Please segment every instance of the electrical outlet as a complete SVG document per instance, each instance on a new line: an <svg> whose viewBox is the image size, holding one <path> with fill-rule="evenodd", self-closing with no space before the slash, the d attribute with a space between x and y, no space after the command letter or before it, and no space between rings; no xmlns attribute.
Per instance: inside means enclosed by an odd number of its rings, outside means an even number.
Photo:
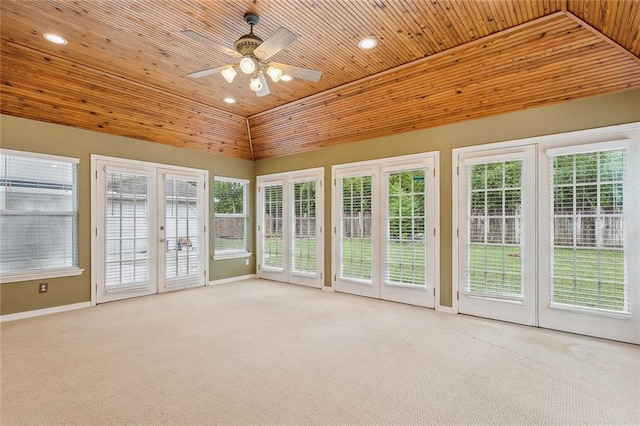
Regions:
<svg viewBox="0 0 640 426"><path fill-rule="evenodd" d="M39 293L47 293L48 291L48 282L43 282L39 283Z"/></svg>
<svg viewBox="0 0 640 426"><path fill-rule="evenodd" d="M249 266L250 262L248 258L246 259L245 260L245 265L248 266Z"/></svg>

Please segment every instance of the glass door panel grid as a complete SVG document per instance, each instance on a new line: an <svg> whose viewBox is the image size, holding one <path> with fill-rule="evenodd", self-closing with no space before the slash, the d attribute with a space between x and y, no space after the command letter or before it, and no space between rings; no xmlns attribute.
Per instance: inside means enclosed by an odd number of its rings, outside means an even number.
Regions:
<svg viewBox="0 0 640 426"><path fill-rule="evenodd" d="M426 200L425 169L420 169L387 173L387 212L384 271L385 283L425 286L426 258Z"/></svg>
<svg viewBox="0 0 640 426"><path fill-rule="evenodd" d="M150 276L149 241L149 215L148 194L149 176L121 172L107 171L106 176L106 210L105 249L106 253L105 268L105 290L127 287L135 287L147 282Z"/></svg>
<svg viewBox="0 0 640 426"><path fill-rule="evenodd" d="M341 179L342 197L342 208L340 220L341 250L340 277L370 281L372 277L372 267L371 263L372 255L371 239L372 221L372 176L366 176L346 177Z"/></svg>
<svg viewBox="0 0 640 426"><path fill-rule="evenodd" d="M168 280L186 277L192 275L200 276L200 263L198 209L198 199L197 182L171 178L165 178L165 192L164 196L165 204L165 275Z"/></svg>
<svg viewBox="0 0 640 426"><path fill-rule="evenodd" d="M468 166L468 204L466 286L466 291L470 293L495 297L522 298L522 244L521 231L523 227L522 214L522 160L509 161L480 164Z"/></svg>
<svg viewBox="0 0 640 426"><path fill-rule="evenodd" d="M263 202L264 210L263 217L262 266L270 268L274 268L282 270L284 266L283 253L284 248L283 233L283 215L284 211L283 198L283 184L263 186Z"/></svg>
<svg viewBox="0 0 640 426"><path fill-rule="evenodd" d="M315 274L317 269L316 228L316 181L309 181L307 182L295 182L293 185L293 205L294 210L292 254L292 271L310 274Z"/></svg>
<svg viewBox="0 0 640 426"><path fill-rule="evenodd" d="M553 209L552 213L553 221L551 228L552 254L552 303L623 312L628 312L624 230L624 191L625 149L612 150L554 156L551 172Z"/></svg>

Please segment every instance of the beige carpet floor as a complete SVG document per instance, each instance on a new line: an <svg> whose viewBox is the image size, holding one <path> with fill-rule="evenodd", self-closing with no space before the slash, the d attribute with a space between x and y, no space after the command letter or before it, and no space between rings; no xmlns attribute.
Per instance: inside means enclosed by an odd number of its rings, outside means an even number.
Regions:
<svg viewBox="0 0 640 426"><path fill-rule="evenodd" d="M475 425L594 424L640 424L640 347L626 344L464 316L446 314L423 308L265 281L253 280L123 301L75 311L1 324L1 425L90 425L94 424L133 425L307 425L393 425L462 424Z"/></svg>

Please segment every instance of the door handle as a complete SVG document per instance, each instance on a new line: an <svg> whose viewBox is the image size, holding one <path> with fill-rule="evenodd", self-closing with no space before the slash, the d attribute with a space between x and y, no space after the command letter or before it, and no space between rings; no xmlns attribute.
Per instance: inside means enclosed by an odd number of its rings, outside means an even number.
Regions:
<svg viewBox="0 0 640 426"><path fill-rule="evenodd" d="M162 238L160 240L161 243L165 242L165 240L166 239Z"/></svg>

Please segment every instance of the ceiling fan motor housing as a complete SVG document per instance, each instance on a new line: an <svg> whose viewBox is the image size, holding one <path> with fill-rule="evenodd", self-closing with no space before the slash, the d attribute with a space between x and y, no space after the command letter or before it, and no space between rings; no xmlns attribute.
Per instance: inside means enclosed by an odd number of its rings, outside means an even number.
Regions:
<svg viewBox="0 0 640 426"><path fill-rule="evenodd" d="M263 40L253 34L253 27L258 24L259 20L259 16L253 13L247 12L244 16L245 22L250 25L250 33L239 38L234 44L236 51L243 55L253 55L254 50L261 44L262 44Z"/></svg>
<svg viewBox="0 0 640 426"><path fill-rule="evenodd" d="M234 44L236 51L243 55L252 55L255 49L262 44L263 40L251 33L239 38Z"/></svg>

